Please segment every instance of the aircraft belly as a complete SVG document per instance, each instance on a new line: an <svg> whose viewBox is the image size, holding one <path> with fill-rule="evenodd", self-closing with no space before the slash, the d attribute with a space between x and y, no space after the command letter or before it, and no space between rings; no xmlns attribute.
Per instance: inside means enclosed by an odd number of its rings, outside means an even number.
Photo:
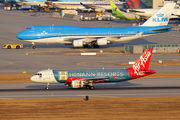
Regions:
<svg viewBox="0 0 180 120"><path fill-rule="evenodd" d="M36 39L30 40L23 40L25 41L37 43L63 43L63 39L60 37L51 37L49 38Z"/></svg>

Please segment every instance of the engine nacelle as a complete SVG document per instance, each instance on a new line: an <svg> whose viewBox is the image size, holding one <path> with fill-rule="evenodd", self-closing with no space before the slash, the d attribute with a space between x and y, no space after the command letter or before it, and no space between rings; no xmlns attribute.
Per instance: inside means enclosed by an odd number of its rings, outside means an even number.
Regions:
<svg viewBox="0 0 180 120"><path fill-rule="evenodd" d="M75 80L74 82L73 80L71 84L72 88L82 88L84 85L84 81L80 80Z"/></svg>
<svg viewBox="0 0 180 120"><path fill-rule="evenodd" d="M97 45L107 45L108 41L105 39L97 39Z"/></svg>
<svg viewBox="0 0 180 120"><path fill-rule="evenodd" d="M83 45L83 41L81 40L74 40L73 42L73 46L76 47L82 47Z"/></svg>

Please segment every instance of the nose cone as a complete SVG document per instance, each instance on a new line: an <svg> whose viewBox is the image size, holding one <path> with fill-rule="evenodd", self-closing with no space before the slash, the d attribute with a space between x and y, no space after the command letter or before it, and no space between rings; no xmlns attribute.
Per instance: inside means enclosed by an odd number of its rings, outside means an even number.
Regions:
<svg viewBox="0 0 180 120"><path fill-rule="evenodd" d="M22 38L23 40L23 33L21 32L17 34L16 37L21 40Z"/></svg>
<svg viewBox="0 0 180 120"><path fill-rule="evenodd" d="M21 32L16 35L16 36L18 39L23 40L24 40L26 35L25 36L24 31Z"/></svg>
<svg viewBox="0 0 180 120"><path fill-rule="evenodd" d="M37 77L36 76L32 76L30 79L31 81L36 82L37 82Z"/></svg>
<svg viewBox="0 0 180 120"><path fill-rule="evenodd" d="M21 32L16 35L17 38L21 40L25 40L29 39L29 35L30 35L28 31L26 30L25 30Z"/></svg>

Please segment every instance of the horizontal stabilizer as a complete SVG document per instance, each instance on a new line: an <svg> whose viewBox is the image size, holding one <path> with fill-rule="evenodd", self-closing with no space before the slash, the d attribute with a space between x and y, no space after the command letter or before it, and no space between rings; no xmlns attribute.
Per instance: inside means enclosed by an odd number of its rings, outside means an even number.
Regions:
<svg viewBox="0 0 180 120"><path fill-rule="evenodd" d="M171 29L171 27L167 28L158 29L150 30L151 31L162 31Z"/></svg>
<svg viewBox="0 0 180 120"><path fill-rule="evenodd" d="M135 12L142 13L146 13L144 11L140 11L131 9L127 10L130 12Z"/></svg>

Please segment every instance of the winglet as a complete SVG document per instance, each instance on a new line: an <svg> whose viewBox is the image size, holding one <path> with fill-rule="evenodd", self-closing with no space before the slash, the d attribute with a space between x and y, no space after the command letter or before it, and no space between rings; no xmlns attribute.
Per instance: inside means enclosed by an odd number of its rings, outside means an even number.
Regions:
<svg viewBox="0 0 180 120"><path fill-rule="evenodd" d="M163 7L156 13L143 24L140 26L164 26L168 25L169 20L170 18L175 5L175 3L166 3L168 4L164 5L164 7Z"/></svg>

